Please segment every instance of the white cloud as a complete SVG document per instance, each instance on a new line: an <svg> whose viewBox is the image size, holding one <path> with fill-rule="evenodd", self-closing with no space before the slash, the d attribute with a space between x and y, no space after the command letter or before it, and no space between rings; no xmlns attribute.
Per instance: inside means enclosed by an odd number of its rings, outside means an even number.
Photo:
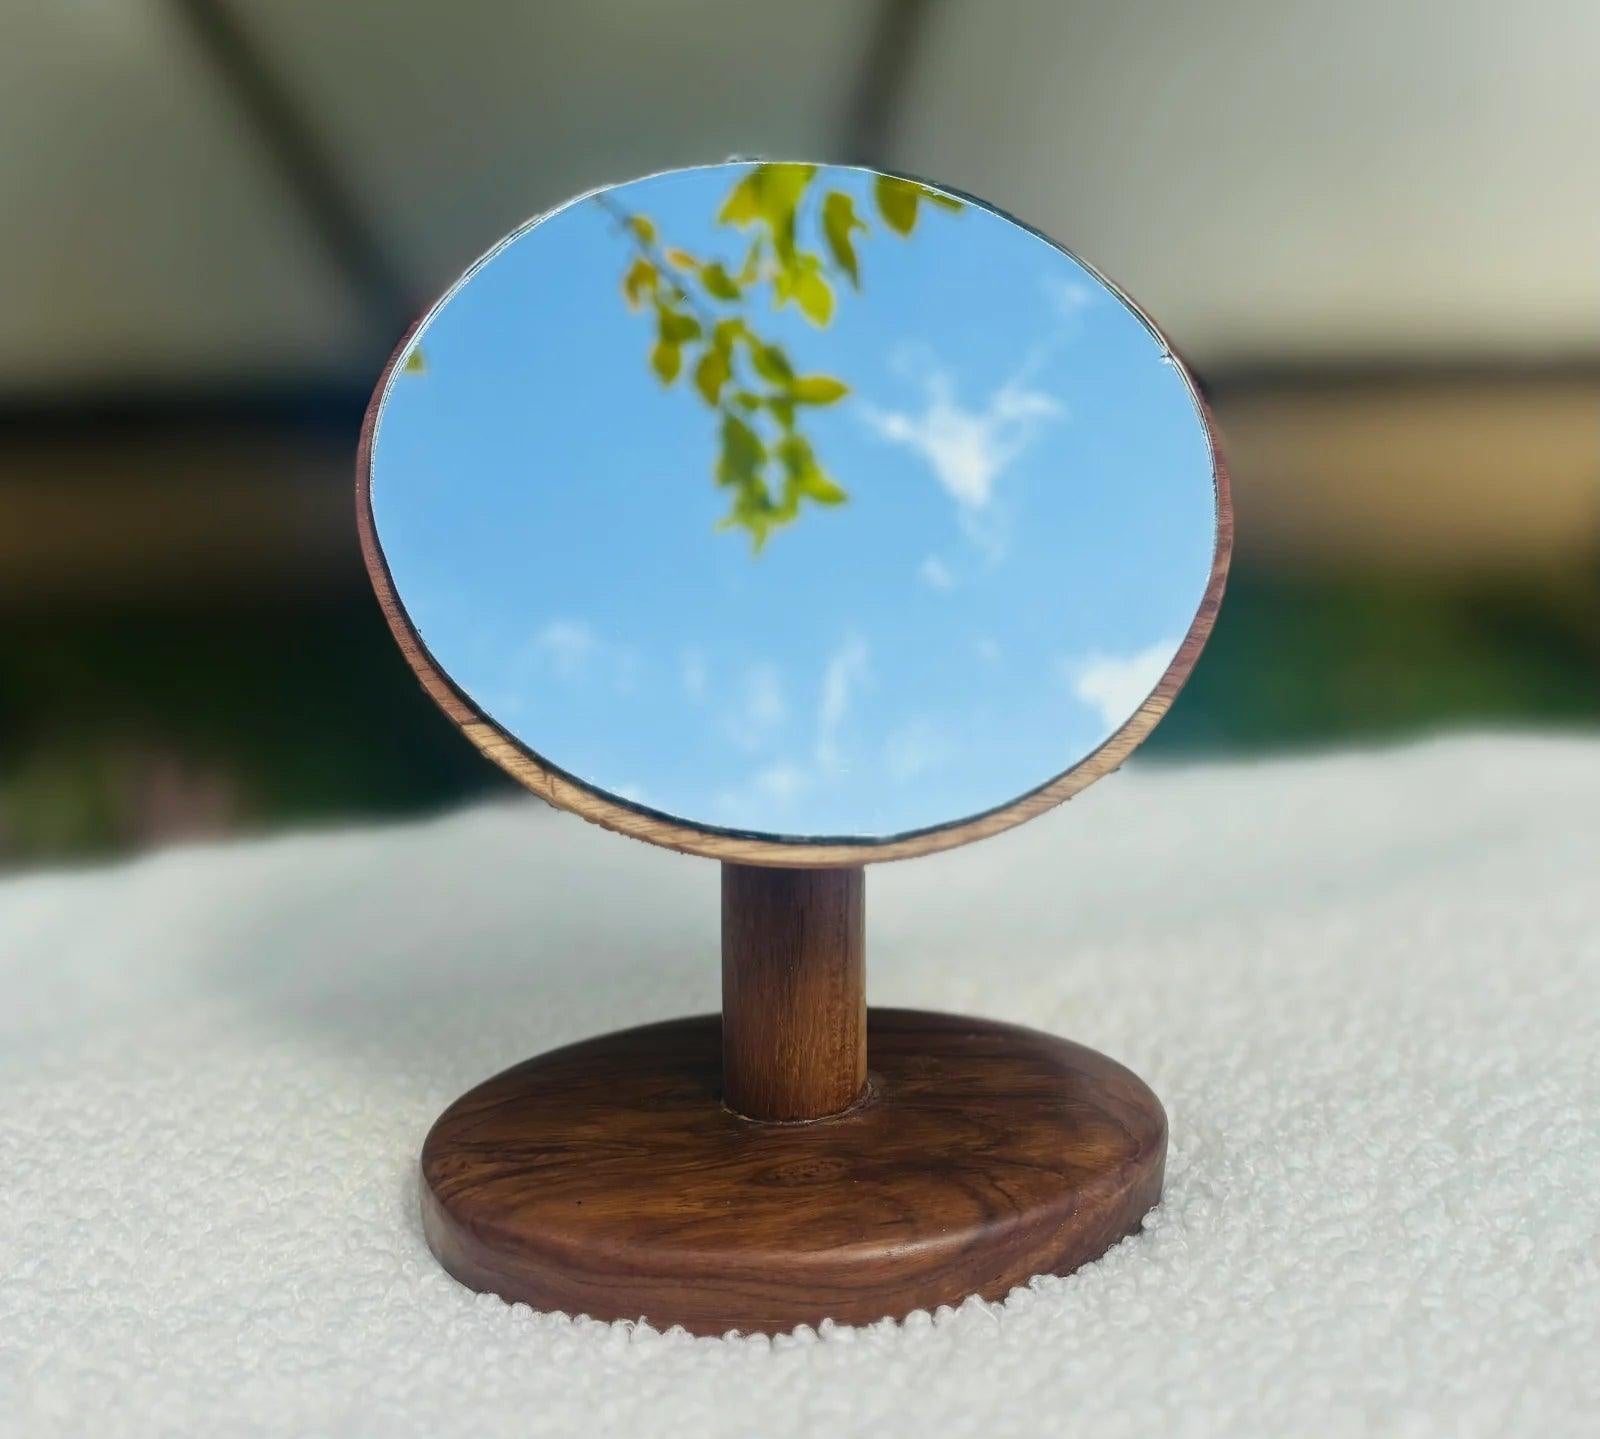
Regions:
<svg viewBox="0 0 1600 1439"><path fill-rule="evenodd" d="M922 561L918 571L920 577L929 587L939 590L948 590L954 587L955 579L949 568L939 556L930 554Z"/></svg>
<svg viewBox="0 0 1600 1439"><path fill-rule="evenodd" d="M818 707L815 752L818 766L831 767L837 762L837 733L848 711L853 690L866 676L868 661L868 648L861 639L852 636L830 658L825 668Z"/></svg>
<svg viewBox="0 0 1600 1439"><path fill-rule="evenodd" d="M699 650L689 650L682 656L680 666L680 677L684 691L692 701L701 702L706 696L709 678L708 666L705 656Z"/></svg>
<svg viewBox="0 0 1600 1439"><path fill-rule="evenodd" d="M556 618L545 623L534 635L529 648L536 661L563 680L575 682L597 679L609 683L619 694L630 694L637 688L640 666L638 655L626 646L608 643L587 623L567 618Z"/></svg>
<svg viewBox="0 0 1600 1439"><path fill-rule="evenodd" d="M810 777L801 767L790 763L780 763L762 769L754 776L753 787L760 796L781 805L789 803L808 787Z"/></svg>
<svg viewBox="0 0 1600 1439"><path fill-rule="evenodd" d="M1043 286L1046 296L1062 318L1069 320L1077 320L1084 310L1093 305L1098 297L1095 289L1087 282L1051 273L1043 278Z"/></svg>
<svg viewBox="0 0 1600 1439"><path fill-rule="evenodd" d="M753 669L747 678L745 694L745 713L750 722L758 727L769 728L780 724L787 715L787 707L783 694L780 672L774 664L763 664Z"/></svg>
<svg viewBox="0 0 1600 1439"><path fill-rule="evenodd" d="M619 694L630 695L637 691L640 669L640 664L637 654L631 650L618 647L610 650L611 670L611 678L614 687Z"/></svg>
<svg viewBox="0 0 1600 1439"><path fill-rule="evenodd" d="M940 484L964 511L981 511L990 504L998 477L1029 443L1040 422L1060 413L1061 407L1054 398L1026 386L1021 379L1011 379L994 392L980 409L968 409L959 402L950 375L936 369L926 378L927 404L920 414L883 410L862 403L857 410L882 438L909 449L926 460Z"/></svg>
<svg viewBox="0 0 1600 1439"><path fill-rule="evenodd" d="M781 672L774 663L764 662L751 667L744 676L737 699L728 711L725 723L726 732L740 747L750 751L760 750L786 721L788 713Z"/></svg>
<svg viewBox="0 0 1600 1439"><path fill-rule="evenodd" d="M1092 654L1086 658L1067 662L1063 668L1075 698L1096 712L1108 730L1118 728L1130 718L1155 687L1177 651L1179 640L1163 639L1135 653L1121 656Z"/></svg>
<svg viewBox="0 0 1600 1439"><path fill-rule="evenodd" d="M814 743L809 761L787 759L762 766L739 785L721 791L716 797L716 805L730 823L761 824L766 813L784 810L820 784L841 774L838 737L858 688L869 679L869 650L859 637L849 637L830 655L823 669L816 708ZM788 712L776 687L777 669L766 664L753 669L741 711L746 720L741 742L748 751L761 748L776 727L776 721L765 732L752 734L751 725L764 714L779 721Z"/></svg>
<svg viewBox="0 0 1600 1439"><path fill-rule="evenodd" d="M811 787L815 776L805 767L786 760L759 768L743 784L717 792L714 803L728 823L746 825L765 825L771 811L782 812Z"/></svg>
<svg viewBox="0 0 1600 1439"><path fill-rule="evenodd" d="M884 762L892 778L901 783L908 783L945 764L950 756L950 744L946 737L929 721L919 719L899 729L890 736L885 745Z"/></svg>
<svg viewBox="0 0 1600 1439"><path fill-rule="evenodd" d="M599 640L590 626L579 621L564 619L553 619L545 624L534 637L534 647L563 678L571 678L583 671L600 647Z"/></svg>

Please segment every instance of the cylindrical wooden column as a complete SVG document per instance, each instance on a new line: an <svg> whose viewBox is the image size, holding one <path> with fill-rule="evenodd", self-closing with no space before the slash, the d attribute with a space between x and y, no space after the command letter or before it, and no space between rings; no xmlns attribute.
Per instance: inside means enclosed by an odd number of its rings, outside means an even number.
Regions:
<svg viewBox="0 0 1600 1439"><path fill-rule="evenodd" d="M791 869L722 864L723 1040L724 1100L728 1107L755 1120L792 1121L821 1118L847 1108L859 1098L866 1077L866 1015L864 973L864 869Z"/></svg>

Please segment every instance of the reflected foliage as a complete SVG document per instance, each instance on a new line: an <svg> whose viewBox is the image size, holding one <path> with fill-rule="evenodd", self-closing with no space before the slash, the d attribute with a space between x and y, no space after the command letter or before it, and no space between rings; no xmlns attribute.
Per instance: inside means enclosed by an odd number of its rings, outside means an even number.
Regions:
<svg viewBox="0 0 1600 1439"><path fill-rule="evenodd" d="M753 166L734 184L714 218L736 247L733 256L698 255L667 242L650 216L623 210L605 192L595 197L629 241L634 254L621 282L626 303L654 320L649 365L661 384L674 387L682 378L714 416L718 448L713 478L729 494L730 506L719 527L744 529L758 552L773 530L794 521L806 503L834 507L849 495L825 470L805 429L808 410L839 403L851 390L843 378L804 370L783 346L762 333L758 301L777 311L790 307L818 330L830 326L842 291L863 284L859 240L874 229L849 192L813 186L817 166L772 162ZM899 238L911 236L926 205L959 212L962 202L909 180L875 176L873 202L882 225Z"/></svg>

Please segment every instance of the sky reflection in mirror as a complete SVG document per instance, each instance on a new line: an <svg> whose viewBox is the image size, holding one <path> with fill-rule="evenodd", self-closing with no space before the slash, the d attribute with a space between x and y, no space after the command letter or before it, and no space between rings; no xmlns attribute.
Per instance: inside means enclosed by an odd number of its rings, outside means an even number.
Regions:
<svg viewBox="0 0 1600 1439"><path fill-rule="evenodd" d="M373 443L372 496L377 535L400 599L435 660L480 709L549 764L615 797L696 825L793 838L880 838L954 822L1008 803L1082 761L1130 718L1176 654L1208 584L1217 524L1210 445L1187 382L1141 319L1090 271L1029 231L974 203L853 168L734 164L668 173L587 196L529 226L493 252L434 310L391 377Z"/></svg>

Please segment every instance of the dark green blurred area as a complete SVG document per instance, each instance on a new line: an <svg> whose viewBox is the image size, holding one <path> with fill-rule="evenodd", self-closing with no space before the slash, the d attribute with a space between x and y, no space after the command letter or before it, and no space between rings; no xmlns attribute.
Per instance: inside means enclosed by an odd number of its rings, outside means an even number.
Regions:
<svg viewBox="0 0 1600 1439"><path fill-rule="evenodd" d="M0 719L5 734L4 841L10 859L30 860L120 850L170 831L207 833L437 808L494 786L500 779L420 692L368 595L353 593L281 603L52 617L11 624L0 647Z"/></svg>
<svg viewBox="0 0 1600 1439"><path fill-rule="evenodd" d="M1183 695L1144 748L1151 754L1276 750L1302 746L1394 740L1442 729L1475 726L1570 727L1600 725L1600 578L1589 572L1525 582L1432 584L1389 574L1305 581L1235 572L1213 639Z"/></svg>
<svg viewBox="0 0 1600 1439"><path fill-rule="evenodd" d="M277 600L13 618L0 638L0 841L10 864L104 855L166 838L423 813L516 787L480 756L422 693L400 656L370 594L355 585ZM1388 576L1301 580L1236 570L1216 632L1193 678L1143 752L1151 758L1251 754L1338 742L1382 741L1467 725L1570 727L1600 725L1600 583L1592 572L1528 583L1429 585Z"/></svg>

